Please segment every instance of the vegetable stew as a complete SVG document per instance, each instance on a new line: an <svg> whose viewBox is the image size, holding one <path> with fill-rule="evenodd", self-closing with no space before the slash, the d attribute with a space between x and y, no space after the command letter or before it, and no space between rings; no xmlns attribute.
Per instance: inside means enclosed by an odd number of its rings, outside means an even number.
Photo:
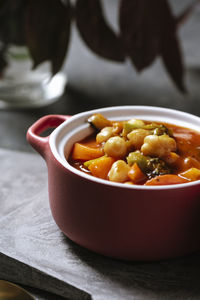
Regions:
<svg viewBox="0 0 200 300"><path fill-rule="evenodd" d="M72 166L90 175L106 180L132 185L145 185L149 186L156 185L167 185L185 183L198 180L200 179L200 133L191 129L182 127L175 125L157 122L153 122L136 119L132 119L125 121L110 121L100 114L94 114L87 120L94 129L94 133L90 136L81 141L75 143L69 156L68 161Z"/></svg>

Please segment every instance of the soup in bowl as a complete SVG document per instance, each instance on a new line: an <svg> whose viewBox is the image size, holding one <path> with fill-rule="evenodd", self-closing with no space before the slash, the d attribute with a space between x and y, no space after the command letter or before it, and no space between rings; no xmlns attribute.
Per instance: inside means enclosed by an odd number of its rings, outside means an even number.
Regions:
<svg viewBox="0 0 200 300"><path fill-rule="evenodd" d="M116 258L130 260L157 260L185 255L200 250L200 213L199 144L200 118L180 111L163 108L144 106L121 106L104 108L81 113L74 116L52 115L43 117L30 127L27 133L27 137L32 146L43 156L47 164L48 172L49 197L52 214L58 226L68 238L80 245L97 253ZM56 127L49 137L41 137L40 133L50 127ZM105 126L101 125L95 121L95 116L101 116L100 121L105 120ZM80 153L89 156L80 157Z"/></svg>
<svg viewBox="0 0 200 300"><path fill-rule="evenodd" d="M112 121L105 118L102 114L97 113L90 116L87 121L94 129L94 133L83 140L75 143L70 154L69 158L66 158L72 166L88 174L90 174L98 178L109 180L109 181L123 183L132 185L139 184L150 186L155 185L167 185L185 183L198 180L200 179L200 132L175 125L158 122L151 122L133 118L125 121Z"/></svg>

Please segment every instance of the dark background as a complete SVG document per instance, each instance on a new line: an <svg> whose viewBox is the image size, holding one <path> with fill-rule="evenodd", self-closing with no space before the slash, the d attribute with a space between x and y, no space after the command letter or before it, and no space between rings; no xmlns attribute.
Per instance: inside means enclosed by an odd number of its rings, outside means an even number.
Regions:
<svg viewBox="0 0 200 300"><path fill-rule="evenodd" d="M179 31L186 69L186 74L185 78L188 90L188 93L184 95L179 92L169 78L159 58L155 61L151 67L139 74L135 70L128 59L124 64L110 62L98 57L87 48L80 38L75 26L73 27L70 46L64 69L68 77L68 82L63 96L51 105L42 108L22 109L18 110L6 109L0 111L0 147L2 148L26 151L33 151L26 141L25 137L28 127L40 117L47 114L74 114L83 111L100 107L120 105L151 105L172 108L191 113L200 116L200 50L200 6L182 27ZM104 0L106 15L114 29L117 30L117 20L118 0ZM172 7L175 14L181 12L191 0L171 0Z"/></svg>

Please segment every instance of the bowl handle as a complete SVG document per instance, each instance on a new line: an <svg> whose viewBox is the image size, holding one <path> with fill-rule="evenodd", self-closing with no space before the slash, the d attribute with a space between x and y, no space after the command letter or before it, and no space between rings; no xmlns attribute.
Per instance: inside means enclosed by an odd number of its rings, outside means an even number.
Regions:
<svg viewBox="0 0 200 300"><path fill-rule="evenodd" d="M44 131L51 128L55 128L57 127L69 118L71 117L67 115L48 115L43 117L38 120L28 129L27 134L26 136L28 141L31 145L37 151L41 154L41 156L45 158L49 144L49 136L44 137L40 136Z"/></svg>

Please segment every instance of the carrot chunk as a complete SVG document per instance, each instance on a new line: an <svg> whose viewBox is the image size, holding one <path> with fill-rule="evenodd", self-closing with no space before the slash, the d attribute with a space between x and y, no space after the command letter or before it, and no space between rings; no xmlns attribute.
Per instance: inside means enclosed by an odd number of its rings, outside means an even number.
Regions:
<svg viewBox="0 0 200 300"><path fill-rule="evenodd" d="M144 181L146 178L145 174L143 173L137 164L138 163L134 163L130 169L129 173L128 171L128 176L131 180L132 181L135 183L138 183Z"/></svg>
<svg viewBox="0 0 200 300"><path fill-rule="evenodd" d="M97 158L103 155L104 154L102 149L100 148L94 147L90 147L90 146L79 143L75 143L74 146L72 154L72 159L77 160L89 160Z"/></svg>
<svg viewBox="0 0 200 300"><path fill-rule="evenodd" d="M148 186L161 185L166 185L179 184L188 182L189 181L183 178L178 176L179 175L170 174L166 174L164 175L160 175L153 178L149 180L144 184Z"/></svg>
<svg viewBox="0 0 200 300"><path fill-rule="evenodd" d="M189 169L184 172L180 173L181 176L191 181L195 181L200 179L200 169L194 168L195 167Z"/></svg>
<svg viewBox="0 0 200 300"><path fill-rule="evenodd" d="M113 163L115 162L115 159L111 157L103 156L102 157L95 159L89 164L88 168L91 172L93 176L103 179L106 179Z"/></svg>

